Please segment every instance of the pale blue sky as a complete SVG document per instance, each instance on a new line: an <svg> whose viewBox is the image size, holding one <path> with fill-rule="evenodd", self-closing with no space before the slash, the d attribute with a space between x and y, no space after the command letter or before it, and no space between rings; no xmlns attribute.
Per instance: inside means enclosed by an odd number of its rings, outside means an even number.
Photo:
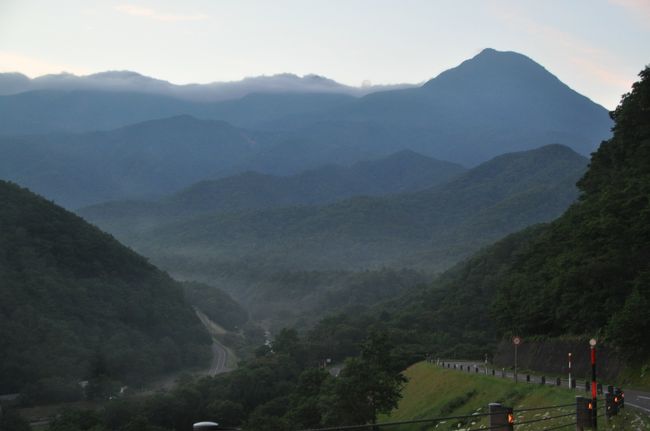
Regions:
<svg viewBox="0 0 650 431"><path fill-rule="evenodd" d="M195 0L173 1L119 0L0 0L0 71L19 71L31 76L64 71L85 74L108 70L132 70L176 83L228 81L250 76L288 72L299 74L316 73L350 85L359 85L366 79L374 84L422 82L474 55L486 47L521 52L543 65L570 86L610 109L614 108L637 74L650 60L650 0L540 0L532 1L340 0Z"/></svg>

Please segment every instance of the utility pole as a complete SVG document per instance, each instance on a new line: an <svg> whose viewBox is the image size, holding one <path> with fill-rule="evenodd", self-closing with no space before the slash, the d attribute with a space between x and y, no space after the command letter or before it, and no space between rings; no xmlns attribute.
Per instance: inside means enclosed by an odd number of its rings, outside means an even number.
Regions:
<svg viewBox="0 0 650 431"><path fill-rule="evenodd" d="M486 352L485 357L485 373L487 376L488 372L488 355Z"/></svg>

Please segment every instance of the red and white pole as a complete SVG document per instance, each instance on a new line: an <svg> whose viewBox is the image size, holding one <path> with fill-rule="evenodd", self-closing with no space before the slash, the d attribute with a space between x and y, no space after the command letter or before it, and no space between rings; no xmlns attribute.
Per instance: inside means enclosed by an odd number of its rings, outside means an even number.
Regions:
<svg viewBox="0 0 650 431"><path fill-rule="evenodd" d="M596 348L595 350L596 342L595 338L590 340L591 356L591 363L592 373L591 388L592 402L593 408L592 413L593 429L596 430L597 428L597 392L596 369Z"/></svg>

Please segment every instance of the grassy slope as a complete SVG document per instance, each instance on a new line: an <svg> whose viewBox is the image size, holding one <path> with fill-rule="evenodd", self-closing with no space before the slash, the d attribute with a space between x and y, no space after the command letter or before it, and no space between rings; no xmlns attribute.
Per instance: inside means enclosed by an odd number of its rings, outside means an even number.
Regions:
<svg viewBox="0 0 650 431"><path fill-rule="evenodd" d="M463 373L459 371L441 369L433 364L420 362L407 369L404 374L410 379L403 392L403 397L398 408L389 416L380 418L379 422L396 421L447 416L463 415L487 412L487 405L492 402L500 402L504 405L511 406L516 410L537 407L574 403L576 393L564 388L547 387L531 384L516 384L512 381L490 376ZM650 419L628 408L608 425L604 419L600 419L601 429L650 429ZM474 424L465 422L459 426L457 421L449 421L436 427L429 425L395 426L399 431L434 429L478 429L482 426L487 427L487 420L476 419ZM572 407L559 409L534 411L516 414L516 421L521 422L541 418L548 412L548 416L555 416L576 411ZM520 426L515 429L534 431L569 422L573 419L569 417Z"/></svg>

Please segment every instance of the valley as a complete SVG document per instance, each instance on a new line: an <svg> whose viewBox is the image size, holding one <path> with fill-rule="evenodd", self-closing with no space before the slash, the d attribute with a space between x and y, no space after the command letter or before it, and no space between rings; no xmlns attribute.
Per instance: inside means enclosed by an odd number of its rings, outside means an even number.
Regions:
<svg viewBox="0 0 650 431"><path fill-rule="evenodd" d="M528 374L561 375L566 349L574 350L583 391L590 369L588 339L598 340L598 382L613 382L629 391L632 406L597 429L647 429L646 403L650 290L650 151L649 130L650 70L646 67L612 113L574 90L526 55L488 48L420 84L354 87L318 76L273 75L226 83L178 85L131 72L29 78L25 75L0 73L0 423L2 430L93 431L189 431L196 422L213 419L226 429L289 431L313 429L489 429L497 413L486 411L492 401L514 408L514 428L534 431L576 426L575 391L543 385L522 385L501 377L445 369L438 358L466 366L487 357L508 376L513 336L525 338L520 358ZM37 418L31 426L20 415Z"/></svg>

